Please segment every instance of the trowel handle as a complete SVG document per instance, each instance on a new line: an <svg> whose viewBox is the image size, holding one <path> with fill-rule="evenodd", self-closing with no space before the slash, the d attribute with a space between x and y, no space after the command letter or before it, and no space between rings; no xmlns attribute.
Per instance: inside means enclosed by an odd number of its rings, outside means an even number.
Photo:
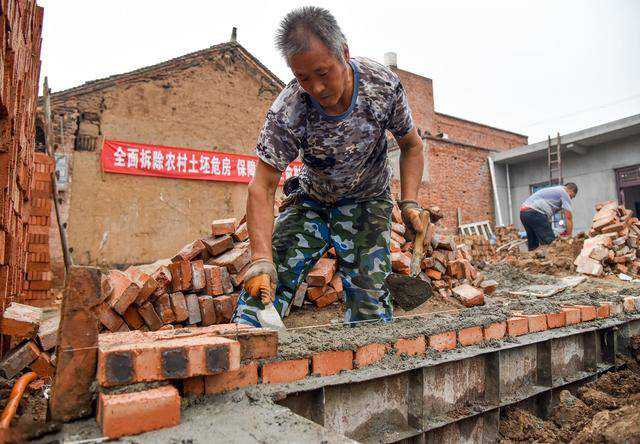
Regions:
<svg viewBox="0 0 640 444"><path fill-rule="evenodd" d="M424 251L424 240L430 215L428 210L422 210L420 215L420 219L422 227L422 230L418 231L416 235L413 251L410 270L412 276L416 276L420 270L420 264Z"/></svg>

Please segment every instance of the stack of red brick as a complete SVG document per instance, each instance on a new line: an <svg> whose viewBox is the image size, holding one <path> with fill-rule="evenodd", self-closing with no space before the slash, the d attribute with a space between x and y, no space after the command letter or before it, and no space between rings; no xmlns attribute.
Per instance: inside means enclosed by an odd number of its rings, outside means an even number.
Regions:
<svg viewBox="0 0 640 444"><path fill-rule="evenodd" d="M596 205L596 213L593 219L593 224L589 233L591 237L585 240L582 250L574 262L577 272L597 276L613 273L622 273L636 276L640 274L640 222L637 217L632 217L632 211L620 206L613 200Z"/></svg>
<svg viewBox="0 0 640 444"><path fill-rule="evenodd" d="M444 297L456 296L462 304L468 307L484 304L484 293L489 294L495 290L497 283L492 280L485 280L482 274L477 272L471 263L472 257L468 248L458 248L454 237L436 234L436 224L428 221L424 243L424 256L421 261L421 271L418 276L425 281L430 282L435 291ZM413 244L405 238L406 228L403 224L398 206L394 206L392 218L391 249L392 268L395 273L409 275ZM436 207L435 212L440 212Z"/></svg>
<svg viewBox="0 0 640 444"><path fill-rule="evenodd" d="M170 264L161 266L149 275L137 267L129 267L126 271L112 270L103 280L103 300L99 312L99 318L104 328L112 332L135 330L158 330L166 326L200 325L205 326L230 322L238 296L236 290L242 285L244 273L250 261L250 255L246 223L236 224L236 218L212 221L212 236L194 241L187 245L173 257Z"/></svg>
<svg viewBox="0 0 640 444"><path fill-rule="evenodd" d="M52 305L52 276L49 247L49 234L51 222L52 198L51 179L54 168L54 162L52 158L42 153L35 153L35 171L33 177L31 192L31 204L28 229L28 247L26 273L26 279L23 286L22 300L29 305L44 307Z"/></svg>
<svg viewBox="0 0 640 444"><path fill-rule="evenodd" d="M59 321L59 316L53 316L45 319L41 308L31 306L13 302L6 308L0 323L0 333L10 337L13 348L0 360L0 372L6 379L11 379L28 369L37 373L39 380L32 382L32 387L41 387L46 383L50 383L53 376L55 363L55 351Z"/></svg>
<svg viewBox="0 0 640 444"><path fill-rule="evenodd" d="M43 9L36 6L35 0L24 0L14 1L2 0L0 4L0 31L2 35L0 50L0 312L12 301L19 301L24 279L27 247L27 230L31 184L33 172L33 163L35 136L35 117L39 72Z"/></svg>

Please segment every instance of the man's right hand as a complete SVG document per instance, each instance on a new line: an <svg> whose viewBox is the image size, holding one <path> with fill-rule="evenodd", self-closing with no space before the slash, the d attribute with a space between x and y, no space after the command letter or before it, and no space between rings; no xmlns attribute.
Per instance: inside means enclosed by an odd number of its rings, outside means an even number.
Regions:
<svg viewBox="0 0 640 444"><path fill-rule="evenodd" d="M244 278L244 288L251 297L262 299L261 300L264 305L274 301L275 297L275 291L277 283L277 274L275 266L273 262L267 259L259 259L252 262L246 272Z"/></svg>

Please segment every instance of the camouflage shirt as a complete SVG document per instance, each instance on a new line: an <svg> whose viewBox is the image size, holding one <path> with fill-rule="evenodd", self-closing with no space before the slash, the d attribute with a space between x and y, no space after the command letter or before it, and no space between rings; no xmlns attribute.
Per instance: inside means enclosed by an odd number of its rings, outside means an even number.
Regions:
<svg viewBox="0 0 640 444"><path fill-rule="evenodd" d="M354 91L350 108L342 114L334 116L325 114L319 104L305 92L295 79L288 84L274 102L268 112L257 145L257 155L264 162L281 171L299 156L303 164L300 176L301 188L311 197L321 202L332 203L342 198L370 199L379 196L388 188L391 170L388 160L385 129L390 131L399 140L413 128L413 121L405 92L398 76L385 66L366 58L355 58L350 61L354 74Z"/></svg>

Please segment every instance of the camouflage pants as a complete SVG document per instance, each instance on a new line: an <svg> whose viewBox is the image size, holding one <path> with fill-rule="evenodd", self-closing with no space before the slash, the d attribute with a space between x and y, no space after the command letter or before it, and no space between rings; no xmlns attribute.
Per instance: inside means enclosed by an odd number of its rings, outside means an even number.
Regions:
<svg viewBox="0 0 640 444"><path fill-rule="evenodd" d="M343 282L345 311L344 322L381 319L387 321L392 319L391 297L383 285L385 276L391 272L390 241L392 203L389 191L375 200L361 201L346 199L332 205L322 204L300 193L295 202L280 213L276 221L272 241L274 262L279 276L274 305L283 318L297 288L306 279L306 275L318 259L330 248L334 246L338 259L338 266ZM262 302L249 296L243 289L234 314L233 322L260 326L256 313L256 308L262 308Z"/></svg>

